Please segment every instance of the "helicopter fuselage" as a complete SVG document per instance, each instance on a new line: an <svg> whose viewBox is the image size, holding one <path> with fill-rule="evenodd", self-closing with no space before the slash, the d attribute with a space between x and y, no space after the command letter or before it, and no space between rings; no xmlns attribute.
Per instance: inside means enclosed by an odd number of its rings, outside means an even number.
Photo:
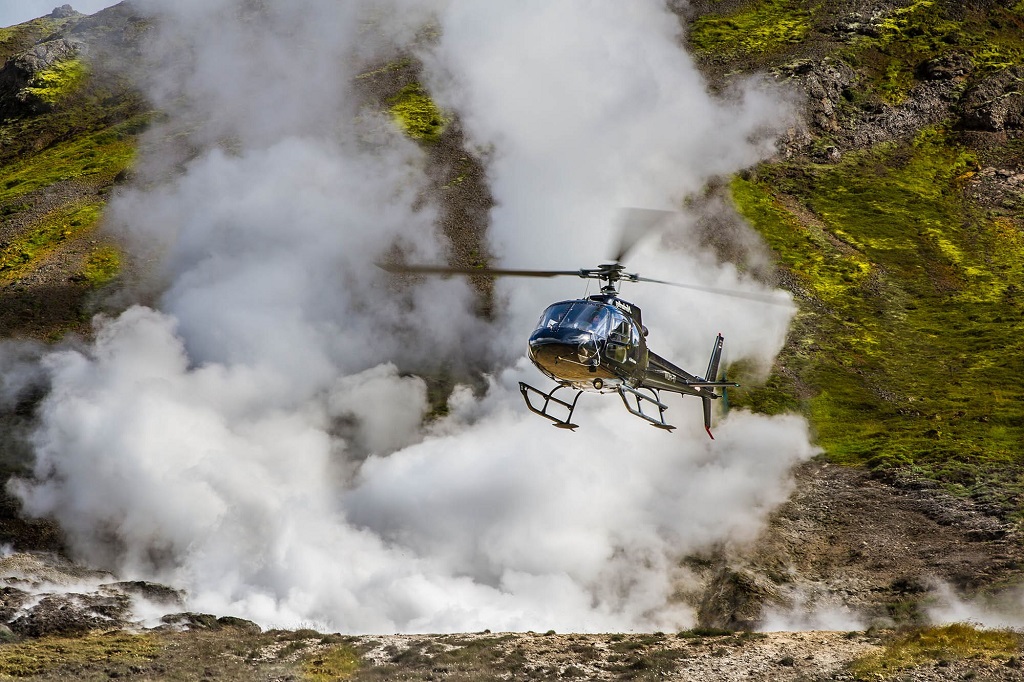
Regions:
<svg viewBox="0 0 1024 682"><path fill-rule="evenodd" d="M645 330L640 320L639 308L614 296L603 294L588 298L564 301L548 306L529 340L529 357L541 372L558 383L582 390L596 392L614 391L623 383L631 386L640 385L646 372L649 355L645 340Z"/></svg>

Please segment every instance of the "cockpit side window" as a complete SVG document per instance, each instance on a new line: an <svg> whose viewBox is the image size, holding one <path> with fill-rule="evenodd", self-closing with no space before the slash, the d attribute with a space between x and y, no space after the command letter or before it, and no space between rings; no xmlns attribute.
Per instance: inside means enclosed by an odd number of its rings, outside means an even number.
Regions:
<svg viewBox="0 0 1024 682"><path fill-rule="evenodd" d="M631 326L627 320L623 319L619 319L612 331L609 338L613 341L619 343L627 344L631 342Z"/></svg>
<svg viewBox="0 0 1024 682"><path fill-rule="evenodd" d="M616 310L613 321L614 325L609 334L606 346L606 355L615 362L623 363L632 357L632 352L635 341L633 333L633 326L628 319Z"/></svg>

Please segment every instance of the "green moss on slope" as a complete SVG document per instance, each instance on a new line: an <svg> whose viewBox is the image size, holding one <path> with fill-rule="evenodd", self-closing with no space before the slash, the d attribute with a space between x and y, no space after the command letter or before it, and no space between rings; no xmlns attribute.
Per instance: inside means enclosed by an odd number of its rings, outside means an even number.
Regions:
<svg viewBox="0 0 1024 682"><path fill-rule="evenodd" d="M689 36L690 44L699 52L727 58L742 55L770 53L803 40L810 28L812 12L797 0L757 0L746 7L727 15L712 15L699 17L692 25Z"/></svg>
<svg viewBox="0 0 1024 682"><path fill-rule="evenodd" d="M84 63L79 59L71 59L56 63L50 68L35 74L31 84L24 90L49 105L56 105L78 90L85 83L87 76L87 69Z"/></svg>
<svg viewBox="0 0 1024 682"><path fill-rule="evenodd" d="M93 229L100 219L103 202L92 202L64 208L49 213L0 249L0 282L16 279L32 269L48 254L64 242L77 237Z"/></svg>
<svg viewBox="0 0 1024 682"><path fill-rule="evenodd" d="M970 66L984 74L1024 63L1024 41L1022 37L1022 16L1013 10L997 7L959 7L953 16L947 4L930 0L917 0L904 7L898 8L875 25L874 35L857 36L843 53L844 60L859 67L867 77L861 85L868 92L875 92L891 105L902 102L915 81L915 74L921 65L931 60L956 56L965 59Z"/></svg>
<svg viewBox="0 0 1024 682"><path fill-rule="evenodd" d="M128 167L134 158L135 142L133 134L139 126L130 121L96 133L82 136L57 145L39 153L0 167L0 206L10 203L25 194L63 180L79 179L101 185L110 184L116 175Z"/></svg>
<svg viewBox="0 0 1024 682"><path fill-rule="evenodd" d="M162 643L151 635L112 632L108 633L93 633L81 638L61 637L48 637L17 643L11 643L0 645L0 676L8 679L33 677L61 670L81 670L82 666L134 663L145 663L158 657Z"/></svg>
<svg viewBox="0 0 1024 682"><path fill-rule="evenodd" d="M361 668L361 657L352 647L345 645L340 645L307 657L302 661L302 677L309 682L325 682L349 679Z"/></svg>
<svg viewBox="0 0 1024 682"><path fill-rule="evenodd" d="M852 662L848 668L857 680L875 680L924 665L933 665L938 662L946 662L985 659L1005 662L1019 655L1021 648L1021 634L1005 630L983 630L968 624L959 623L940 627L920 628L898 634L887 645L883 652L865 656Z"/></svg>
<svg viewBox="0 0 1024 682"><path fill-rule="evenodd" d="M449 121L417 82L406 86L395 96L389 100L390 112L394 120L407 135L414 139L426 142L437 141Z"/></svg>
<svg viewBox="0 0 1024 682"><path fill-rule="evenodd" d="M1019 512L1024 478L1024 418L1019 407L1024 399L1024 294L1017 283L1024 277L1024 238L1011 219L978 213L965 199L961 190L976 168L976 159L940 129L929 129L912 141L848 154L834 166L800 163L764 168L758 181L734 180L733 195L739 209L767 239L808 299L796 327L798 338L782 361L804 390L776 379L773 390L789 390L790 400L810 416L822 446L834 461L881 468L901 465L946 484L948 489L998 504L1008 513ZM733 401L757 406L762 390Z"/></svg>
<svg viewBox="0 0 1024 682"><path fill-rule="evenodd" d="M83 269L80 274L83 279L95 287L101 286L113 280L119 273L121 266L121 252L115 247L107 245L95 248L87 255Z"/></svg>

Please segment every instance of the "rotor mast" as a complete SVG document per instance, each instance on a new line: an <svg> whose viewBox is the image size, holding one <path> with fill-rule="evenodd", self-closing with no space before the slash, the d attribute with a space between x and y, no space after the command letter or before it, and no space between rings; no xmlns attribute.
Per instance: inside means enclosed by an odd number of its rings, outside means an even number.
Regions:
<svg viewBox="0 0 1024 682"><path fill-rule="evenodd" d="M601 293L605 295L618 295L618 282L623 281L637 282L639 278L637 274L624 272L624 266L618 262L602 264L593 269L580 269L578 273L581 278L597 279L602 282L601 289Z"/></svg>

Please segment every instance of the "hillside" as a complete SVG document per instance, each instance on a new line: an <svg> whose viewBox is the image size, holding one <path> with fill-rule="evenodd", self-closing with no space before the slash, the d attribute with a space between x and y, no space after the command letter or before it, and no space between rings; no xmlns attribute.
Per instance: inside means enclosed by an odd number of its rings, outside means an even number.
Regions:
<svg viewBox="0 0 1024 682"><path fill-rule="evenodd" d="M795 489L752 543L717 542L681 560L692 579L672 595L693 612L697 629L657 635L453 635L435 638L322 635L309 630L262 632L250 622L189 613L167 616L158 630L100 634L105 628L131 626L137 598L160 605L161 615L186 608L177 590L67 563L69 539L56 520L26 515L16 494L5 488L0 521L6 577L0 673L35 679L197 679L203 675L225 679L565 679L868 679L901 672L917 679L1022 679L1019 638L1012 634L927 626L960 611L998 625L1024 623L1019 593L1024 564L1020 524L1024 514L1024 363L1022 359L1024 231L1024 4L1011 2L732 0L669 3L686 29L686 46L713 90L725 96L752 73L784 89L802 114L767 161L708 183L688 204L725 207L713 220L703 211L703 236L725 262L735 245L715 239L742 219L757 231L775 262L765 278L793 294L798 311L767 379L754 363L732 365L729 375L745 386L730 396L733 409L805 416L821 454L795 468ZM157 300L162 284L103 224L110 196L189 166L209 144L198 107L178 120L146 99L138 87L153 22L125 3L87 18L63 7L46 17L0 31L0 335L7 344L0 356L0 461L5 478L33 475L29 438L48 390L32 363L50 348L77 348L94 340L93 316ZM462 121L434 104L416 49L361 65L353 87L364 105L389 117L425 156L427 187L452 264L472 267L490 261L489 212L495 204L488 150L469 145ZM429 420L447 416L455 383L487 384L479 358L456 368L424 365ZM482 321L499 314L492 282L475 277L473 308ZM847 634L756 634L761 629L850 630ZM216 130L228 157L244 142ZM162 168L132 166L140 154L167 162Z"/></svg>

